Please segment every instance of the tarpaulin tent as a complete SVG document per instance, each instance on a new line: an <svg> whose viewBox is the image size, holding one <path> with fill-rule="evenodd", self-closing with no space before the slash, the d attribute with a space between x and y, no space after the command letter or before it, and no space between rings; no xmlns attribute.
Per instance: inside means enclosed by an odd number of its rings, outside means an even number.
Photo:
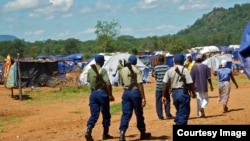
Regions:
<svg viewBox="0 0 250 141"><path fill-rule="evenodd" d="M108 59L105 63L103 67L104 68L108 71L108 74L111 81L111 84L114 85L114 83L118 81L118 76L117 74L115 78L111 75L114 74L117 68L119 61L120 60L125 60L127 63L129 56L132 54L126 53L117 53L119 54L115 54ZM145 73L143 72L145 68L149 68L138 58L137 57L137 62L136 66L140 69L142 70L143 74ZM144 76L143 78L147 79L148 76Z"/></svg>
<svg viewBox="0 0 250 141"><path fill-rule="evenodd" d="M71 54L69 55L50 55L48 58L48 59L53 60L65 60L75 62L82 62L83 58L83 55L81 54Z"/></svg>
<svg viewBox="0 0 250 141"><path fill-rule="evenodd" d="M131 54L127 53L119 53L111 56L104 56L106 61L104 62L103 69L104 67L107 71L112 85L114 85L118 80L118 75L116 75L115 77L111 76L115 73L118 64L120 59L121 60L124 62L125 61L123 60L128 61L128 59ZM94 59L89 63L88 63L86 67L84 69L79 78L82 85L84 85L88 84L87 81L87 73L90 68L91 68L90 65L95 63ZM145 65L144 65L142 61L138 58L137 57L137 62L136 66L142 70L143 72L144 68L149 68Z"/></svg>
<svg viewBox="0 0 250 141"><path fill-rule="evenodd" d="M161 54L157 54L155 55L143 55L139 57L142 61L143 63L144 61L142 60L147 60L149 64L150 65L148 65L144 63L145 65L151 68L153 66L155 66L156 62L157 55L158 56Z"/></svg>
<svg viewBox="0 0 250 141"><path fill-rule="evenodd" d="M226 60L227 62L227 66L225 67L231 68L232 62L232 58L231 54L218 54L216 55L215 55L211 57L208 58L202 62L203 64L207 65L210 69L215 70L217 70L218 69L221 62L221 60Z"/></svg>
<svg viewBox="0 0 250 141"><path fill-rule="evenodd" d="M93 59L95 58L92 58L88 60L88 64L84 67L83 71L80 75L79 78L80 83L81 81L81 85L86 85L87 83L87 73L89 69L90 69L92 64L96 64L95 60ZM104 55L104 59L106 60L105 63L108 59L109 61L109 58L112 56Z"/></svg>
<svg viewBox="0 0 250 141"><path fill-rule="evenodd" d="M69 55L50 55L47 59L51 60L55 60L59 62L58 66L59 68L59 70L62 76L64 75L65 76L67 72L70 72L76 69L77 68L81 68L82 65L79 65L80 62L82 64L83 59L83 55L81 54L71 54Z"/></svg>
<svg viewBox="0 0 250 141"><path fill-rule="evenodd" d="M242 38L239 51L239 58L241 63L244 70L244 71L248 77L249 79L250 77L250 20L245 28Z"/></svg>
<svg viewBox="0 0 250 141"><path fill-rule="evenodd" d="M216 46L206 46L202 47L199 51L199 53L204 54L206 53L217 52L219 51L219 48Z"/></svg>

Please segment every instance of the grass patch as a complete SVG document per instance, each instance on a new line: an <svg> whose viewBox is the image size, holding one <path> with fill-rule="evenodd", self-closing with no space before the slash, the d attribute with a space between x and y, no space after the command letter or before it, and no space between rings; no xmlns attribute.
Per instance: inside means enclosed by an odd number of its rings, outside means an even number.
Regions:
<svg viewBox="0 0 250 141"><path fill-rule="evenodd" d="M73 87L66 87L61 90L45 90L30 91L28 94L29 98L25 101L30 104L35 104L39 103L40 104L57 102L64 101L71 101L78 100L84 97L88 97L90 93L89 87L87 86L82 86L81 88ZM121 113L121 103L117 103L115 104L111 104L110 107L110 111L112 115L117 115ZM83 112L81 111L73 111L70 113L80 114ZM113 89L113 93L115 90L116 92L120 90L119 89L115 89L117 88Z"/></svg>
<svg viewBox="0 0 250 141"><path fill-rule="evenodd" d="M234 77L236 81L240 88L240 85L244 83L248 83L249 81L248 77L244 76L241 75L243 74L239 75L234 75ZM218 77L216 76L212 76L212 83L214 87L214 88L218 88L218 82L219 84ZM234 86L233 82L232 81L231 79L230 81L231 85ZM212 73L211 75L213 75Z"/></svg>
<svg viewBox="0 0 250 141"><path fill-rule="evenodd" d="M28 97L26 101L29 103L47 103L63 101L67 101L78 100L84 97L89 96L90 92L89 88L88 86L84 86L79 88L75 87L65 87L61 90L53 90L55 89L47 90L41 90L33 91L29 92Z"/></svg>
<svg viewBox="0 0 250 141"><path fill-rule="evenodd" d="M114 103L116 104L111 104L110 107L110 111L111 115L120 115L122 110L121 106L122 108L121 103Z"/></svg>
<svg viewBox="0 0 250 141"><path fill-rule="evenodd" d="M8 117L4 118L0 118L0 133L3 132L5 132L4 127L4 125L11 124L17 124L21 122L22 122L23 118L22 120L22 117Z"/></svg>
<svg viewBox="0 0 250 141"><path fill-rule="evenodd" d="M4 126L3 128L4 125L2 120L0 118L0 133L4 132Z"/></svg>

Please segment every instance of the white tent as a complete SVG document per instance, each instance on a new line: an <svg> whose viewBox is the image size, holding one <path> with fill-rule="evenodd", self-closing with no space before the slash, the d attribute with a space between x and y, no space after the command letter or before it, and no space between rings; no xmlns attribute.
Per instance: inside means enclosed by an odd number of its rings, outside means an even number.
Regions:
<svg viewBox="0 0 250 141"><path fill-rule="evenodd" d="M114 56L109 56L105 57L105 61L106 60L103 66L103 68L107 70L110 80L112 85L114 85L114 83L118 81L118 75L115 76L117 77L113 77L112 74L114 74L116 71L117 66L119 62L119 60L126 61L127 63L129 56L132 54L126 53L120 53L116 54L112 55ZM95 63L95 61L93 60L86 66L84 70L80 76L80 80L83 85L87 84L87 73L90 68L91 68L90 65ZM145 68L149 68L145 65L144 65L142 61L138 58L137 57L137 62L136 66L143 71Z"/></svg>
<svg viewBox="0 0 250 141"><path fill-rule="evenodd" d="M88 84L87 83L87 73L88 71L91 67L91 65L96 63L94 59L94 58L84 67L83 71L80 76L79 79L82 85ZM109 58L112 56L105 56L104 54L104 59L106 60L105 63L108 59L109 61Z"/></svg>
<svg viewBox="0 0 250 141"><path fill-rule="evenodd" d="M199 53L203 54L212 52L216 52L220 50L219 49L217 46L203 46L201 47L197 47L191 48L191 52L194 53Z"/></svg>
<svg viewBox="0 0 250 141"><path fill-rule="evenodd" d="M217 54L219 55L215 55L209 58L208 58L202 62L202 63L206 65L210 68L215 71L219 68L221 61L222 60L226 60L227 62L232 64L232 58L231 54Z"/></svg>
<svg viewBox="0 0 250 141"><path fill-rule="evenodd" d="M202 48L199 52L202 54L211 52L215 52L219 51L219 48L215 46L206 46Z"/></svg>

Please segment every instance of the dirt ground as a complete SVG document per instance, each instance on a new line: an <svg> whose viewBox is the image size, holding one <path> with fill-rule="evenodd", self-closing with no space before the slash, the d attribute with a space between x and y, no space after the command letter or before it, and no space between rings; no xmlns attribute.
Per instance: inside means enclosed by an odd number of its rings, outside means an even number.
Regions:
<svg viewBox="0 0 250 141"><path fill-rule="evenodd" d="M17 117L22 117L22 121L15 123L2 125L4 130L0 132L0 141L85 141L84 134L86 128L86 123L89 116L88 97L70 102L60 102L45 104L29 104L25 101L15 100L10 96L10 90L7 89L0 85L0 119L3 119ZM229 102L229 113L222 113L222 106L217 101L218 90L216 84L214 92L209 92L210 97L208 106L205 110L206 114L206 118L198 118L196 115L196 99L191 99L191 112L189 122L189 124L250 124L250 103L250 95L249 91L250 83L245 81L246 82L238 82L240 89L236 89L232 82L231 96ZM159 140L172 141L172 127L174 123L173 119L158 120L155 109L155 100L154 93L150 92L155 86L154 78L150 77L150 82L144 85L147 102L144 112L146 126L148 131L152 133L152 140ZM129 141L138 140L140 135L136 127L135 114L133 116L126 134L126 139ZM120 115L113 115L110 130L110 134L116 138L111 140L118 140L119 136L119 131ZM101 123L101 115L92 133L94 140L101 140L103 131ZM122 87L120 91L113 93L116 99L114 103L118 103L121 102ZM236 80L242 77L246 77L246 74L240 74L235 76ZM171 113L175 116L175 109L173 105L171 108ZM77 114L77 110L82 112ZM16 89L14 93L18 93ZM217 79L213 77L212 79Z"/></svg>

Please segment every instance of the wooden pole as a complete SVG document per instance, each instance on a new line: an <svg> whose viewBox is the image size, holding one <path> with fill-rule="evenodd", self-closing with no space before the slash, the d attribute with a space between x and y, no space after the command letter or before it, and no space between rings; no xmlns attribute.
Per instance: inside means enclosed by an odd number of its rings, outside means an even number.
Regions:
<svg viewBox="0 0 250 141"><path fill-rule="evenodd" d="M19 61L20 57L19 59L19 53L17 54L18 60L18 80L19 94L19 100L22 100L22 89L21 76L20 63L20 59Z"/></svg>
<svg viewBox="0 0 250 141"><path fill-rule="evenodd" d="M13 88L11 88L11 97L14 98L14 95Z"/></svg>

